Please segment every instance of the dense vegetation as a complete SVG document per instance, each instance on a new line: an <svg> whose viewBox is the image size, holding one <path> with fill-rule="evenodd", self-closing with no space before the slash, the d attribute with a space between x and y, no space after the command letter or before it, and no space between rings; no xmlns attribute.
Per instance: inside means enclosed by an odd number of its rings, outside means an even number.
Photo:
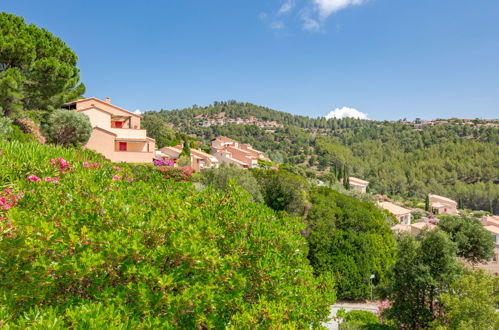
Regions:
<svg viewBox="0 0 499 330"><path fill-rule="evenodd" d="M495 127L467 125L457 120L451 120L446 124L416 128L401 122L383 122L360 120L348 118L340 119L311 118L293 115L250 104L232 101L216 103L206 107L195 106L182 110L147 112L144 117L155 125L155 134L164 131L163 136L171 135L172 128L202 140L209 147L210 140L219 135L225 135L245 143L250 143L257 149L264 151L276 162L295 164L314 169L321 175L330 172L334 166L347 166L349 174L370 180L372 190L381 193L421 199L428 193L441 194L463 202L463 207L499 212L499 129ZM251 115L261 120L272 120L283 124L284 128L261 128L254 125L229 125L202 127L203 118L216 118L222 112L225 118L247 118Z"/></svg>
<svg viewBox="0 0 499 330"><path fill-rule="evenodd" d="M2 210L0 225L0 315L1 325L19 327L70 327L75 325L96 327L149 328L163 327L204 328L308 327L327 317L329 304L334 301L330 278L316 279L306 258L308 251L305 239L299 234L303 226L299 219L277 214L262 204L256 204L246 192L231 186L223 192L206 189L198 193L190 183L165 178L165 172L150 166L115 166L90 151L11 142L2 144L0 152L0 186L7 196L8 209Z"/></svg>
<svg viewBox="0 0 499 330"><path fill-rule="evenodd" d="M79 70L76 66L77 62L77 56L63 41L46 30L31 24L26 24L23 18L1 11L0 16L0 114L10 117L19 111L36 109L41 110L54 110L66 102L74 100L82 95L85 91L85 87L79 80Z"/></svg>

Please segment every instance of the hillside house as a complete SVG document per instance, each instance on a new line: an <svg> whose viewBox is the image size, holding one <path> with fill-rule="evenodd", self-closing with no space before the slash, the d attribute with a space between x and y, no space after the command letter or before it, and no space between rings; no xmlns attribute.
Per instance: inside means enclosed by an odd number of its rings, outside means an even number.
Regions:
<svg viewBox="0 0 499 330"><path fill-rule="evenodd" d="M366 193L367 185L368 187L369 183L370 182L362 180L358 178L353 177L349 177L349 181L350 189L353 190L359 191L363 193Z"/></svg>
<svg viewBox="0 0 499 330"><path fill-rule="evenodd" d="M407 224L398 224L390 228L394 231L397 232L407 232L415 236L416 236L423 230L427 230L431 231L437 227L433 224L424 222L417 222L419 223Z"/></svg>
<svg viewBox="0 0 499 330"><path fill-rule="evenodd" d="M85 147L94 150L114 162L143 163L150 163L153 161L155 148L155 140L146 136L146 130L141 129L141 116L121 108L110 103L110 99L106 97L105 101L92 97L71 102L64 105L63 108L83 113L89 117L93 130L90 138Z"/></svg>
<svg viewBox="0 0 499 330"><path fill-rule="evenodd" d="M412 210L401 207L390 202L385 201L378 204L380 207L388 211L394 215L396 217L400 224L407 225L411 225L412 217L411 211Z"/></svg>
<svg viewBox="0 0 499 330"><path fill-rule="evenodd" d="M247 144L240 144L236 141L223 136L220 136L212 140L212 154L222 163L234 164L239 167L244 168L258 168L258 160L270 161L270 159L266 158L263 152L253 149L251 145Z"/></svg>
<svg viewBox="0 0 499 330"><path fill-rule="evenodd" d="M190 149L191 159L191 166L194 171L199 172L204 169L211 168L217 168L220 163L217 158L200 150L194 149ZM176 146L170 147L165 147L160 149L161 154L160 157L164 159L170 159L174 161L177 161L183 149L183 145Z"/></svg>
<svg viewBox="0 0 499 330"><path fill-rule="evenodd" d="M481 219L481 222L485 229L491 234L491 238L494 243L494 255L491 261L486 263L477 265L476 268L485 270L499 277L499 216L486 216Z"/></svg>
<svg viewBox="0 0 499 330"><path fill-rule="evenodd" d="M456 215L458 214L457 207L457 202L448 198L441 196L430 194L429 193L429 198L430 208L434 214L443 214Z"/></svg>

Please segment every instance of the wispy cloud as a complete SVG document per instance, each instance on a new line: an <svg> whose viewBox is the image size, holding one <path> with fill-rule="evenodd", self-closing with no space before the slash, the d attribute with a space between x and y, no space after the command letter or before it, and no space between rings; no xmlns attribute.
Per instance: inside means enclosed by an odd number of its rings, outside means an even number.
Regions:
<svg viewBox="0 0 499 330"><path fill-rule="evenodd" d="M315 7L318 12L320 17L324 19L328 17L332 14L338 11L354 5L360 5L366 2L368 0L312 0Z"/></svg>
<svg viewBox="0 0 499 330"><path fill-rule="evenodd" d="M370 0L282 0L280 6L272 13L261 13L259 18L275 30L283 30L292 24L288 21L294 20L296 22L300 22L302 29L309 31L320 31L325 21L333 14L348 7L362 5Z"/></svg>
<svg viewBox="0 0 499 330"><path fill-rule="evenodd" d="M334 110L328 113L325 117L327 119L337 118L340 119L347 117L355 118L360 119L368 119L368 115L365 113L361 112L354 108L347 107L343 107L341 108L337 108Z"/></svg>
<svg viewBox="0 0 499 330"><path fill-rule="evenodd" d="M277 15L282 15L287 13L291 11L295 6L295 1L293 0L287 0L287 1L283 3L281 7L279 9L277 13Z"/></svg>

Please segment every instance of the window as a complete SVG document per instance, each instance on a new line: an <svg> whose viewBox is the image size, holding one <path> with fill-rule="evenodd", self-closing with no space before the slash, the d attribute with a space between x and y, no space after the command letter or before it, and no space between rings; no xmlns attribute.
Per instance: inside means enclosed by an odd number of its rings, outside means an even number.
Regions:
<svg viewBox="0 0 499 330"><path fill-rule="evenodd" d="M127 143L125 142L119 142L119 151L127 151Z"/></svg>
<svg viewBox="0 0 499 330"><path fill-rule="evenodd" d="M116 121L115 124L115 128L123 128L123 122L119 121Z"/></svg>

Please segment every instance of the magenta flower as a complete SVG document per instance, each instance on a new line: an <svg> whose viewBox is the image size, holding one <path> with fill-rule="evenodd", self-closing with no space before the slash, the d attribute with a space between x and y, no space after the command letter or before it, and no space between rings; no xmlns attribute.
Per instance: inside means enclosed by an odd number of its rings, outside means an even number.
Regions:
<svg viewBox="0 0 499 330"><path fill-rule="evenodd" d="M120 180L120 179L117 175L113 176L112 180L113 179L114 180Z"/></svg>
<svg viewBox="0 0 499 330"><path fill-rule="evenodd" d="M41 180L40 178L35 175L31 175L27 177L27 181L36 182L40 182Z"/></svg>
<svg viewBox="0 0 499 330"><path fill-rule="evenodd" d="M50 163L54 166L56 165L56 163L54 159L50 159Z"/></svg>
<svg viewBox="0 0 499 330"><path fill-rule="evenodd" d="M47 182L51 182L52 180L52 178L50 177L46 177L43 179Z"/></svg>
<svg viewBox="0 0 499 330"><path fill-rule="evenodd" d="M84 161L83 163L83 167L86 168L88 168L89 165L88 162Z"/></svg>

